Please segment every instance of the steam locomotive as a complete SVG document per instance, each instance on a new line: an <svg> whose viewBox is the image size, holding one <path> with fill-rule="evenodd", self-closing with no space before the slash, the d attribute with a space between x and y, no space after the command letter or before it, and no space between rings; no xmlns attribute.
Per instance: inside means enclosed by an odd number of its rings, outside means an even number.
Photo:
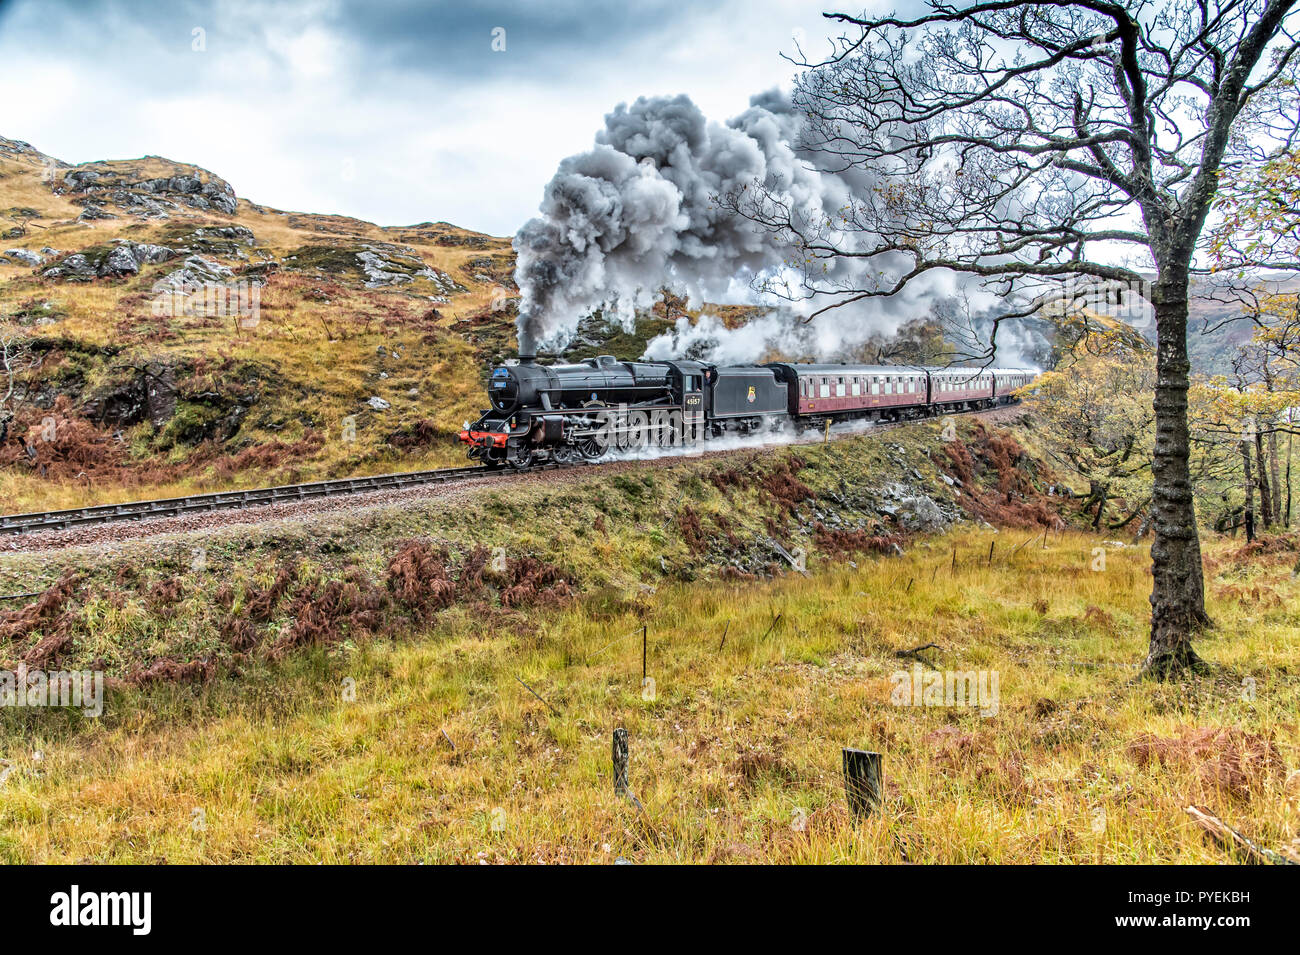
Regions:
<svg viewBox="0 0 1300 955"><path fill-rule="evenodd" d="M607 355L572 364L542 365L527 357L492 369L488 392L491 407L458 434L470 457L491 467L527 468L549 460L564 462L596 459L612 450L689 444L730 433L751 433L788 425L812 429L851 419L896 420L991 407L1011 402L1016 390L1033 382L1037 373L1029 369L774 363L726 366L696 361L622 361Z"/></svg>

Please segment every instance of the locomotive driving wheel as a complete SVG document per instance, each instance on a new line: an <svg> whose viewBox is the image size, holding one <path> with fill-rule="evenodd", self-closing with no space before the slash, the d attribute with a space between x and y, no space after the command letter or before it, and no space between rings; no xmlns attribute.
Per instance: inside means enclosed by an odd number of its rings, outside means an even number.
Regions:
<svg viewBox="0 0 1300 955"><path fill-rule="evenodd" d="M606 452L606 447L594 437L581 440L576 443L576 448L583 458L589 460L594 460L602 456ZM581 407L585 409L604 409L608 407L604 401L593 399L582 403ZM599 414L589 416L588 421L593 424L599 424Z"/></svg>
<svg viewBox="0 0 1300 955"><path fill-rule="evenodd" d="M526 447L518 449L507 457L507 463L517 470L525 470L529 468L534 464L535 456L532 449Z"/></svg>

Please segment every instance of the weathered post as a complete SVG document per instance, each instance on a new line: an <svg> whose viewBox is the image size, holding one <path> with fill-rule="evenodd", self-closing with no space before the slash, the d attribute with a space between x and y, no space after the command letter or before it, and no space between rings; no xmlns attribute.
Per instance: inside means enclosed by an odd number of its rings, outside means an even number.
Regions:
<svg viewBox="0 0 1300 955"><path fill-rule="evenodd" d="M620 727L613 730L612 753L614 789L616 796L626 796L628 787L628 768L629 754L628 735L625 728Z"/></svg>
<svg viewBox="0 0 1300 955"><path fill-rule="evenodd" d="M878 808L881 800L882 786L881 776L882 768L882 757L879 753L844 747L842 751L843 759L843 770L847 800L851 810L856 817L864 819L870 815L873 809Z"/></svg>
<svg viewBox="0 0 1300 955"><path fill-rule="evenodd" d="M628 776L629 754L628 734L625 728L619 727L613 731L612 746L613 781L615 794L628 800L639 809L642 808L640 802L629 790Z"/></svg>

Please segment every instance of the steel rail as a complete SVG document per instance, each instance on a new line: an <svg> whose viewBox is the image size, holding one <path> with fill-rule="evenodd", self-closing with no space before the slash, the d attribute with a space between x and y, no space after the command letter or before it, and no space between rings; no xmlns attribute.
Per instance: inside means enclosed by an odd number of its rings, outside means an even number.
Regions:
<svg viewBox="0 0 1300 955"><path fill-rule="evenodd" d="M420 485L445 483L479 477L495 477L549 470L559 470L596 465L601 461L556 462L551 461L520 469L508 467L494 469L481 465L353 477L243 490L237 490L64 509L0 515L0 535L15 535L40 531L177 516L221 510L237 509ZM874 431L888 430L911 421L937 418L946 414L957 416L982 413L994 409L949 410L936 407L932 413L911 419L875 422ZM701 450L707 453L707 444Z"/></svg>
<svg viewBox="0 0 1300 955"><path fill-rule="evenodd" d="M438 484L478 477L492 477L521 472L477 465L473 466L354 477L243 490L237 490L56 510L0 515L0 534L14 535L38 531L174 516L346 495L426 484ZM547 463L534 466L527 471L549 470L580 465Z"/></svg>

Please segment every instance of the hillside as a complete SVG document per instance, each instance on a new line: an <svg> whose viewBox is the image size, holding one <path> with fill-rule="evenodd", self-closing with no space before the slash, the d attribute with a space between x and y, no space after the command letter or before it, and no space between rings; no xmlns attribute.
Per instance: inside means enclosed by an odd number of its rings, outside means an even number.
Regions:
<svg viewBox="0 0 1300 955"><path fill-rule="evenodd" d="M513 255L509 241L436 221L390 228L343 217L282 212L239 197L230 184L205 170L157 157L69 166L22 143L0 138L0 207L7 221L0 247L0 314L10 331L28 339L39 366L25 376L30 393L0 451L2 509L137 496L146 488L160 492L446 463L457 455L448 438L461 419L476 414L481 400L480 368L511 343Z"/></svg>

